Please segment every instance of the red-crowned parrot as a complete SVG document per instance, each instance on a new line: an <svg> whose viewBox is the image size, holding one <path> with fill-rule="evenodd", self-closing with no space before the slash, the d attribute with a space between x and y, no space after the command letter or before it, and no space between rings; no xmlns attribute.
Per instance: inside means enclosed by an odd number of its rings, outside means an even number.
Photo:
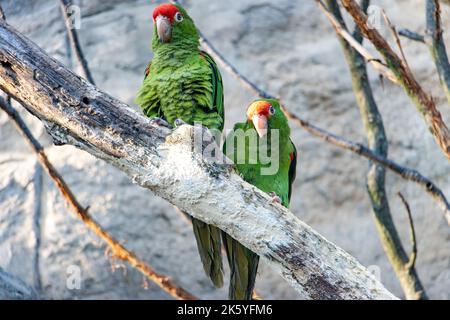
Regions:
<svg viewBox="0 0 450 320"><path fill-rule="evenodd" d="M171 4L161 4L154 9L153 14L154 29L152 43L153 59L146 69L145 78L136 100L145 114L159 124L172 126L180 121L193 125L196 121L211 129L223 130L224 120L223 86L221 76L217 66L210 56L199 49L199 35L193 21L182 6ZM201 260L205 271L217 288L223 286L223 274L221 252L221 234L219 229L194 218L191 218Z"/></svg>

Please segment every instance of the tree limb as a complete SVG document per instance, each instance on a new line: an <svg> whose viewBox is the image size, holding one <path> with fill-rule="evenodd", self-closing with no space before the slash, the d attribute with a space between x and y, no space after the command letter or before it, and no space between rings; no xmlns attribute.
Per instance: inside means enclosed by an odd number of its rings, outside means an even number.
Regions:
<svg viewBox="0 0 450 320"><path fill-rule="evenodd" d="M445 44L442 36L443 32L441 25L441 12L439 0L426 0L426 26L427 24L425 42L428 46L432 57L438 71L440 82L448 100L450 103L450 65Z"/></svg>
<svg viewBox="0 0 450 320"><path fill-rule="evenodd" d="M353 0L341 0L344 7L361 30L363 36L371 42L384 58L389 68L395 75L398 81L402 86L423 117L428 127L436 142L450 161L450 132L443 120L441 115L436 106L435 102L431 96L422 88L408 68L402 63L402 59L394 52L386 40L380 34L376 29L370 27L367 23L367 17L356 2Z"/></svg>
<svg viewBox="0 0 450 320"><path fill-rule="evenodd" d="M399 35L404 37L413 41L416 41L421 43L425 43L425 37L422 35L416 32L406 29L400 29L398 33Z"/></svg>
<svg viewBox="0 0 450 320"><path fill-rule="evenodd" d="M316 0L316 2L321 10L322 10L331 23L335 30L337 34L346 40L359 54L365 58L366 62L370 63L379 73L394 83L399 84L398 80L392 71L388 69L386 65L372 55L371 55L369 51L361 45L361 41L359 39L355 39L344 27L343 29L339 22L327 8L321 0Z"/></svg>
<svg viewBox="0 0 450 320"><path fill-rule="evenodd" d="M415 266L415 264L417 256L417 247L416 234L414 225L414 221L411 212L410 207L406 199L401 192L398 192L398 195L404 205L408 215L408 218L410 227L410 231L412 248L408 263L406 265L408 269L413 269Z"/></svg>
<svg viewBox="0 0 450 320"><path fill-rule="evenodd" d="M385 168L375 163L371 163L367 176L367 189L371 202L375 219L375 223L384 249L402 287L407 299L427 299L426 293L414 268L405 268L409 261L391 214L389 203L385 188ZM341 36L337 35L349 67L355 96L365 128L369 146L376 154L386 158L388 154L388 142L384 128L383 121L373 94L367 72L366 64L363 57ZM340 25L342 29L347 30L345 23L341 14L337 0L327 0L328 9L333 15ZM396 34L395 28L392 27L392 31ZM389 25L389 19L385 17ZM359 28L356 26L355 33Z"/></svg>
<svg viewBox="0 0 450 320"><path fill-rule="evenodd" d="M20 116L14 108L2 98L0 98L0 109L4 110L15 124L18 130L28 143L36 155L40 163L61 193L69 208L87 227L104 241L109 247L113 256L114 257L127 262L133 267L138 270L151 281L156 284L173 297L182 300L197 300L197 298L182 288L173 283L167 276L159 274L141 260L132 252L128 250L99 225L88 213L87 209L83 208L76 198L71 190L57 171L48 159L41 144L37 141Z"/></svg>
<svg viewBox="0 0 450 320"><path fill-rule="evenodd" d="M196 218L220 228L263 258L299 292L306 298L317 299L396 299L374 277L351 256L321 236L279 204L272 203L270 197L244 181L228 166L220 165L203 158L192 147L192 137L198 128L184 125L173 131L153 125L148 119L138 114L128 106L97 89L48 56L33 43L4 22L0 22L0 87L21 103L33 114L43 122L57 144L67 143L72 144L116 166L130 176L135 182L167 200Z"/></svg>
<svg viewBox="0 0 450 320"><path fill-rule="evenodd" d="M71 5L72 5L71 0L59 0L60 4L60 8L64 21L71 46L77 60L81 68L82 73L83 77L89 81L90 83L95 84L93 77L88 66L87 60L86 60L79 41L78 34L75 28L71 25L70 21L71 22L68 10Z"/></svg>

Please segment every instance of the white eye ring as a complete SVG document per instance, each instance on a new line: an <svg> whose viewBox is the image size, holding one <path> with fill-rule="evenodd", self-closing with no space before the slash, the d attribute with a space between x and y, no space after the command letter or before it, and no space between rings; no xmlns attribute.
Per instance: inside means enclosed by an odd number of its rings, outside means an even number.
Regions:
<svg viewBox="0 0 450 320"><path fill-rule="evenodd" d="M272 115L276 114L275 113L275 110L273 106L272 105L269 109L269 113Z"/></svg>
<svg viewBox="0 0 450 320"><path fill-rule="evenodd" d="M174 15L176 16L174 17L177 22L179 22L183 21L184 17L183 16L180 12L178 12Z"/></svg>

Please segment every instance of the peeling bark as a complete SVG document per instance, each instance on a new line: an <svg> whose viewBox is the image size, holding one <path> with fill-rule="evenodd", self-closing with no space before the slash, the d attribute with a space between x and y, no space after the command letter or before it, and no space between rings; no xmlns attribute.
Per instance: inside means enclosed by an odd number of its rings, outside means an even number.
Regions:
<svg viewBox="0 0 450 320"><path fill-rule="evenodd" d="M242 180L230 166L220 165L202 157L191 145L196 128L184 125L173 131L153 125L148 119L138 114L125 104L104 93L74 74L4 22L0 22L0 88L24 105L28 110L42 121L57 144L72 144L114 165L127 174L136 183L150 190L196 218L220 228L261 256L299 292L306 298L315 299L396 299L372 274L347 253L320 235L282 206L271 202L269 196Z"/></svg>

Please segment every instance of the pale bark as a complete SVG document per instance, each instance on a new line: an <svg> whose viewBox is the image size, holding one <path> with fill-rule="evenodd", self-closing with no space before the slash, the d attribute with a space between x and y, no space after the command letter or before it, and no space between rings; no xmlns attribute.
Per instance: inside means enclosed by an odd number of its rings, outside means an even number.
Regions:
<svg viewBox="0 0 450 320"><path fill-rule="evenodd" d="M127 174L134 182L152 191L194 217L220 228L258 254L265 260L299 292L306 298L317 299L396 299L372 274L347 253L320 235L279 204L272 203L270 197L242 180L229 166L220 165L202 158L192 147L193 127L184 125L173 131L153 125L144 117L136 113L128 106L97 89L48 56L39 48L4 22L0 22L0 88L27 107L29 111L42 121L57 144L72 144L114 165Z"/></svg>

